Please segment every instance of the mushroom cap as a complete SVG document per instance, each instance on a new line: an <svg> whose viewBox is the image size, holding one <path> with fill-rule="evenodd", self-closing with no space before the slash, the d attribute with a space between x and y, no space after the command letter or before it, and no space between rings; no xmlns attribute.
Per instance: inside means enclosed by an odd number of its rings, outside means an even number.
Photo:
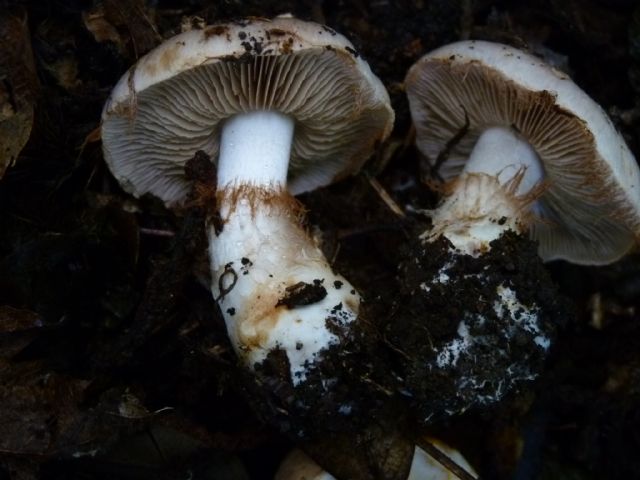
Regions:
<svg viewBox="0 0 640 480"><path fill-rule="evenodd" d="M102 117L102 135L105 160L114 175L127 191L136 196L151 193L170 205L182 202L188 189L183 170L184 164L200 149L216 160L219 148L219 133L225 119L235 114L256 110L274 110L294 117L295 127L289 171L289 192L296 194L333 182L357 171L372 152L376 144L387 137L392 127L394 116L386 89L346 38L325 26L292 18L279 17L272 20L253 18L186 32L169 39L140 59L117 83L104 107Z"/></svg>
<svg viewBox="0 0 640 480"><path fill-rule="evenodd" d="M429 53L412 66L406 77L406 87L417 135L417 146L433 165L440 152L450 149L439 171L443 178L450 179L460 174L478 137L487 127L509 127L532 145L542 163L545 174L545 189L535 205L537 220L531 225L530 233L539 243L539 253L543 260L563 259L580 264L605 264L618 259L632 247L640 230L640 174L636 160L604 111L565 74L547 65L537 58L509 46L483 41L462 41L445 46Z"/></svg>

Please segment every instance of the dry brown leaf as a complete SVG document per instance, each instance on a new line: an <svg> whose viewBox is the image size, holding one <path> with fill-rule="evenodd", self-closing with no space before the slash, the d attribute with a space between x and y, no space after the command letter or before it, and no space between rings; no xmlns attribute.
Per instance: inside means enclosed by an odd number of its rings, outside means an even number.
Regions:
<svg viewBox="0 0 640 480"><path fill-rule="evenodd" d="M3 40L0 46L0 179L4 174L7 168L13 165L29 138L33 122L33 107L38 86L26 13L19 11L12 14L0 16L0 36Z"/></svg>
<svg viewBox="0 0 640 480"><path fill-rule="evenodd" d="M93 36L97 43L109 42L115 45L120 55L131 60L134 60L154 47L161 42L162 38L157 29L155 22L155 11L147 6L143 0L106 0L83 12L82 19L85 27Z"/></svg>
<svg viewBox="0 0 640 480"><path fill-rule="evenodd" d="M29 310L19 309L8 306L0 306L0 358L10 358L17 354L30 344L37 334L40 328L43 327L42 317L36 313Z"/></svg>
<svg viewBox="0 0 640 480"><path fill-rule="evenodd" d="M0 334L9 333L13 333L41 327L43 326L42 317L36 313L29 310L20 309L9 306L0 306Z"/></svg>
<svg viewBox="0 0 640 480"><path fill-rule="evenodd" d="M83 11L82 16L83 22L88 31L92 34L96 42L100 43L108 41L114 43L117 47L121 54L125 51L119 34L115 26L110 23L105 17L104 8L103 4L99 4L89 11Z"/></svg>

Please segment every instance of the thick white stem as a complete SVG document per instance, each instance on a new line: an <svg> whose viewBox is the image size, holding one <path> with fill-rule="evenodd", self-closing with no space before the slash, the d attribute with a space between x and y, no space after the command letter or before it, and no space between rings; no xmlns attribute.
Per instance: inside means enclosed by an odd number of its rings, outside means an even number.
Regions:
<svg viewBox="0 0 640 480"><path fill-rule="evenodd" d="M211 227L209 231L210 255L213 282L212 289L224 316L232 343L249 368L264 360L270 351L279 348L285 352L289 360L293 384L305 381L307 368L312 365L322 350L339 343L338 331L346 331L358 314L360 297L346 279L334 273L320 250L287 212L279 210L278 205L250 205L246 199L241 199L219 235ZM294 297L306 290L299 304ZM287 298L292 299L293 306L287 304Z"/></svg>
<svg viewBox="0 0 640 480"><path fill-rule="evenodd" d="M462 173L455 183L453 192L445 198L432 215L433 229L421 236L426 241L433 241L442 234L453 244L454 248L462 253L476 256L488 250L490 242L498 238L507 230L523 231L523 219L527 212L522 207L527 203L523 200L544 177L543 167L534 149L516 133L509 129L501 127L493 127L483 132L474 147Z"/></svg>
<svg viewBox="0 0 640 480"><path fill-rule="evenodd" d="M501 184L506 184L516 175L525 170L522 179L515 193L520 196L528 193L533 187L543 179L544 175L542 164L536 152L531 145L510 129L502 127L493 127L484 131L478 139L468 159L463 172L470 173L481 173L496 176Z"/></svg>
<svg viewBox="0 0 640 480"><path fill-rule="evenodd" d="M293 384L304 382L307 370L324 350L340 342L339 332L346 332L358 314L360 298L354 288L342 277L334 273L321 251L300 225L299 213L295 201L286 191L287 169L293 131L293 120L281 114L272 112L256 112L239 115L228 120L222 129L218 176L218 207L222 222L222 230L218 232L212 224L208 229L210 262L212 273L212 292L222 311L233 346L249 368L264 360L271 351L280 349L288 356Z"/></svg>
<svg viewBox="0 0 640 480"><path fill-rule="evenodd" d="M222 127L218 163L218 190L237 184L246 184L265 187L282 188L286 186L287 174L294 129L294 120L290 117L275 111L256 111L236 115L228 119Z"/></svg>

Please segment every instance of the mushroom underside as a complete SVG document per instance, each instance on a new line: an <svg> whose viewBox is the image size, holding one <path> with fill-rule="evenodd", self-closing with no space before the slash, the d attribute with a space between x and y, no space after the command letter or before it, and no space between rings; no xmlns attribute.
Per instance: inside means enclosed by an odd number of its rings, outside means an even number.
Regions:
<svg viewBox="0 0 640 480"><path fill-rule="evenodd" d="M593 137L583 120L558 106L553 95L547 91L535 91L523 89L497 71L478 62L450 66L443 60L432 60L418 74L408 77L408 88L412 102L412 112L418 135L418 147L433 164L443 150L450 148L439 172L444 179L452 179L460 174L479 137L486 128L501 126L511 128L529 142L542 161L545 174L545 190L536 203L536 220L530 227L531 237L539 242L539 253L544 260L563 258L577 263L590 264L608 263L618 258L631 247L636 237L634 233L639 227L636 213L626 194L614 180L610 169L600 157ZM450 144L457 135L460 139Z"/></svg>
<svg viewBox="0 0 640 480"><path fill-rule="evenodd" d="M294 194L327 184L358 169L373 145L385 129L389 114L377 100L371 86L363 81L349 56L339 51L318 48L286 55L249 56L245 59L217 60L194 68L139 92L132 92L129 99L113 108L103 122L102 133L105 146L105 159L125 189L137 196L150 193L170 204L180 203L189 189L183 173L185 163L199 149L216 159L219 148L219 134L222 123L234 114L257 110L273 110L292 116L295 121L295 138L292 146L288 188Z"/></svg>

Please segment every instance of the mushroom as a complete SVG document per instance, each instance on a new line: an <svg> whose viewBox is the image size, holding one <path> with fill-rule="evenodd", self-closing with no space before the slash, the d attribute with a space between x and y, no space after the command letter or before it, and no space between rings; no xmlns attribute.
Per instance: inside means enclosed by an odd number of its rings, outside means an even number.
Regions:
<svg viewBox="0 0 640 480"><path fill-rule="evenodd" d="M543 63L537 58L509 46L481 41L464 41L445 46L426 55L411 68L406 79L407 92L417 133L417 147L432 163L456 135L464 133L449 151L438 172L446 180L459 179L433 217L434 229L424 237L433 238L443 233L461 252L477 254L505 231L528 232L539 244L539 255L545 261L564 259L576 264L597 265L610 263L620 258L634 245L640 228L640 173L634 157L604 111L565 74Z"/></svg>
<svg viewBox="0 0 640 480"><path fill-rule="evenodd" d="M274 478L276 480L335 480L335 477L326 471L301 450L295 449L287 455L281 464ZM420 448L416 446L410 470L407 480L460 480L458 476L451 472ZM431 439L430 442L460 468L475 477L476 473L460 452L439 441Z"/></svg>
<svg viewBox="0 0 640 480"><path fill-rule="evenodd" d="M303 226L303 208L293 196L355 174L376 146L390 133L394 116L384 86L347 39L326 26L279 16L272 20L253 18L189 31L169 39L142 58L119 80L106 104L101 118L105 161L124 189L137 197L149 193L171 206L183 204L188 187L184 174L184 163L201 149L217 162L216 208L219 220L207 225L213 296L221 309L233 347L250 372L270 361L286 365L285 382L294 388L303 385L330 351L339 350L357 322L361 298L352 285L334 270ZM326 386L326 378L316 378L314 383Z"/></svg>
<svg viewBox="0 0 640 480"><path fill-rule="evenodd" d="M566 76L532 56L506 45L477 41L465 41L441 47L420 59L407 73L406 86L419 149L437 174L449 182L443 187L444 198L436 209L429 213L433 227L421 233L414 246L415 255L405 261L399 271L408 285L404 316L428 316L429 340L402 339L401 329L407 328L406 319L391 327L400 349L414 353L403 368L418 405L423 402L423 420L440 413L453 414L472 406L497 401L518 381L535 378L552 341L554 326L568 314L541 262L562 258L574 263L597 265L615 261L631 248L640 229L640 174L635 159L603 110Z"/></svg>

